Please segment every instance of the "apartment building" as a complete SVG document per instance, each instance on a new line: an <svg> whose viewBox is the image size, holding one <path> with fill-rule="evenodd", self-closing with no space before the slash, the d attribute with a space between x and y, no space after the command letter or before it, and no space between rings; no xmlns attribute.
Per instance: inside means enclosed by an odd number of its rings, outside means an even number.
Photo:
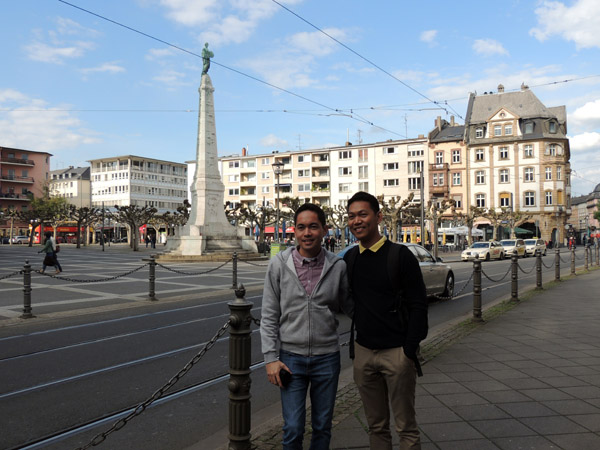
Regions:
<svg viewBox="0 0 600 450"><path fill-rule="evenodd" d="M471 94L466 114L465 129L467 184L466 200L468 209L472 205L484 208L507 207L523 211L532 216L521 227L542 235L542 239L563 242L566 219L570 213L570 150L567 135L566 110L564 106L546 107L527 86L522 85L519 92L504 92L504 87L499 84L497 93Z"/></svg>
<svg viewBox="0 0 600 450"><path fill-rule="evenodd" d="M90 167L76 167L70 166L69 168L50 171L49 182L49 195L52 197L59 197L63 198L69 203L79 207L91 207L91 192Z"/></svg>
<svg viewBox="0 0 600 450"><path fill-rule="evenodd" d="M186 164L130 155L90 160L91 196L91 203L93 207L100 207L104 205L107 209L116 205L122 206L133 205L155 207L160 214L169 211L175 211L177 207L181 205L188 195L187 180L187 168Z"/></svg>
<svg viewBox="0 0 600 450"><path fill-rule="evenodd" d="M222 179L225 186L225 201L234 206L241 205L252 208L262 204L274 205L277 197L277 187L281 199L287 196L295 197L321 205L345 205L354 192L363 190L377 196L382 194L386 197L399 196L403 199L413 193L416 199L420 199L420 171L427 168L427 139L422 136L416 139L394 140L370 144L353 145L349 144L338 147L281 153L273 152L268 154L250 155L243 149L241 155L232 155L219 158ZM282 163L282 170L278 182L272 166L276 163ZM429 195L427 186L425 186L425 198Z"/></svg>
<svg viewBox="0 0 600 450"><path fill-rule="evenodd" d="M584 243L583 235L600 234L600 221L595 218L595 214L600 210L600 184L598 184L591 193L586 195L571 198L572 213L569 219L569 224L576 231L578 243Z"/></svg>

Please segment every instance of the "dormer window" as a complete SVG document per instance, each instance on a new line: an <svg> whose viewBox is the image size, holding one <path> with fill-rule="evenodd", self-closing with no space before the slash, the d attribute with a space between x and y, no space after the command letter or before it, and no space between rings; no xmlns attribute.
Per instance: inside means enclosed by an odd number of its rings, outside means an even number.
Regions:
<svg viewBox="0 0 600 450"><path fill-rule="evenodd" d="M556 133L557 129L556 124L557 123L552 121L552 122L549 123L549 132L552 133Z"/></svg>
<svg viewBox="0 0 600 450"><path fill-rule="evenodd" d="M482 127L477 127L475 131L475 137L478 138L483 138L484 136L484 128Z"/></svg>
<svg viewBox="0 0 600 450"><path fill-rule="evenodd" d="M524 132L525 134L529 134L533 133L533 122L526 122L524 128Z"/></svg>
<svg viewBox="0 0 600 450"><path fill-rule="evenodd" d="M500 125L495 125L494 128L494 136L502 136L502 126Z"/></svg>
<svg viewBox="0 0 600 450"><path fill-rule="evenodd" d="M512 124L505 124L504 129L504 135L511 135L513 134L512 129Z"/></svg>

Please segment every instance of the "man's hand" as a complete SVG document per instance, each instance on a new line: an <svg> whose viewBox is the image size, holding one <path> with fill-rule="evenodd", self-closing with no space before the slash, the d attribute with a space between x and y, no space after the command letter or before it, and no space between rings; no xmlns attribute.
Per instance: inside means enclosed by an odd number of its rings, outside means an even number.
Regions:
<svg viewBox="0 0 600 450"><path fill-rule="evenodd" d="M280 377L279 378L279 373L281 369L286 370L291 373L293 372L282 362L280 360L269 363L266 364L266 369L267 375L269 382L282 388L283 388Z"/></svg>

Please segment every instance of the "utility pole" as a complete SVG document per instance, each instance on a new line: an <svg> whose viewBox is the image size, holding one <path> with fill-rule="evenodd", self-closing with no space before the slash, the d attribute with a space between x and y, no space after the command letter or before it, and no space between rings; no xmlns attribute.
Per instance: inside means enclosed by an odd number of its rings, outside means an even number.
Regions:
<svg viewBox="0 0 600 450"><path fill-rule="evenodd" d="M425 246L424 245L424 218L425 214L424 209L425 209L424 200L424 172L423 174L424 166L424 161L423 163L423 167L421 168L420 177L420 186L421 210L420 225L421 241L421 245Z"/></svg>

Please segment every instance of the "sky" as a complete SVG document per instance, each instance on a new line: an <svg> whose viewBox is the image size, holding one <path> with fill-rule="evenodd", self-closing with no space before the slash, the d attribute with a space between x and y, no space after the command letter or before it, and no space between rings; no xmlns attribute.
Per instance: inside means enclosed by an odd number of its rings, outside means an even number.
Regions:
<svg viewBox="0 0 600 450"><path fill-rule="evenodd" d="M71 166L86 166L91 159L131 154L179 162L195 159L199 87L202 69L201 51L207 41L214 55L209 73L213 83L219 156L239 154L245 146L251 155L343 145L347 140L356 144L417 137L431 131L437 116L463 124L469 93L495 92L501 83L506 91L517 90L525 82L547 107L566 105L571 152L572 196L588 194L600 181L600 8L598 0L510 0L500 3L470 0L413 2L390 0L116 0L3 0L0 33L2 64L0 71L0 146L51 152L51 170Z"/></svg>

